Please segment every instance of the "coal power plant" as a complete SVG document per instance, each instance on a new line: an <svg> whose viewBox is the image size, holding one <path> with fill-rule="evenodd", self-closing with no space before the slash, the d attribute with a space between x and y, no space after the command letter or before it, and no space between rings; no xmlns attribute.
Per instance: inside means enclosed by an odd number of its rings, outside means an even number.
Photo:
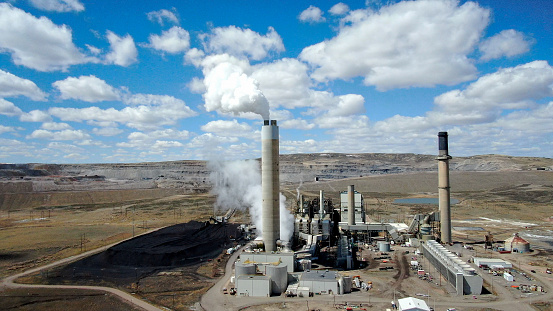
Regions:
<svg viewBox="0 0 553 311"><path fill-rule="evenodd" d="M350 185L340 193L340 202L335 203L321 189L318 196L310 197L298 191L297 203L292 212L294 217L294 231L291 240L280 240L280 220L281 216L279 174L279 131L276 120L265 120L261 130L262 218L261 238L245 245L235 266L235 273L229 285L237 296L267 297L284 294L288 296L308 296L326 294L343 294L351 292L352 288L369 288L368 284L352 277L346 271L370 266L370 262L360 256L364 249L374 248L383 254L390 252L393 245L407 245L421 247L430 262L449 279L457 294L480 294L483 280L453 254L444 249L439 243L452 244L451 235L449 168L448 132L438 132L438 177L439 210L426 214L416 214L408 224L397 222L375 222L368 219L363 194L355 190L355 185ZM378 268L382 270L393 269L388 264ZM449 269L451 262L455 263L453 270ZM472 286L462 286L468 282Z"/></svg>

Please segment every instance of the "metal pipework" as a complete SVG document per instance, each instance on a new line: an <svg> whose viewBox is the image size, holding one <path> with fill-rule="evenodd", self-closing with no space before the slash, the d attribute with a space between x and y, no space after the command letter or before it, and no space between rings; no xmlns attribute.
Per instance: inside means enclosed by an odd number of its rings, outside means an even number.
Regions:
<svg viewBox="0 0 553 311"><path fill-rule="evenodd" d="M450 193L449 170L449 161L451 158L448 153L448 132L438 132L439 144L439 154L437 158L438 162L438 186L440 218L441 240L442 243L452 243L451 230L450 203Z"/></svg>
<svg viewBox="0 0 553 311"><path fill-rule="evenodd" d="M319 206L319 210L320 218L321 219L323 218L325 213L324 206L324 191L322 190L320 190Z"/></svg>
<svg viewBox="0 0 553 311"><path fill-rule="evenodd" d="M265 251L270 252L277 251L276 241L280 239L280 224L279 207L280 207L279 196L279 132L276 120L264 120L264 124L261 131L262 141L262 226L262 234L265 246Z"/></svg>
<svg viewBox="0 0 553 311"><path fill-rule="evenodd" d="M352 226L355 225L355 200L354 185L350 185L349 187L348 185L348 225Z"/></svg>

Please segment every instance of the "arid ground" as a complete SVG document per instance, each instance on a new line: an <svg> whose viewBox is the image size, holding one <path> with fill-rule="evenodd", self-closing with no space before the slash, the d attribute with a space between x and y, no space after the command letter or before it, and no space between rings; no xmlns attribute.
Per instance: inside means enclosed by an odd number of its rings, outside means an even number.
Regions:
<svg viewBox="0 0 553 311"><path fill-rule="evenodd" d="M214 197L203 191L180 191L176 189L164 189L164 194L154 190L155 195L148 196L145 190L128 190L121 201L109 195L111 190L86 191L82 189L76 191L52 192L51 195L66 196L58 201L66 204L36 204L35 199L32 208L19 207L0 210L0 278L98 247L126 239L153 229L195 220L204 221L213 215ZM532 268L545 276L545 268L551 265L553 244L553 171L529 169L523 170L478 171L451 171L452 196L461 202L452 206L454 241L483 242L485 234L492 233L496 241L501 241L517 232L531 243L534 253L506 256L524 269ZM290 209L294 205L299 191L307 197L317 197L320 189L339 206L339 192L345 190L351 184L364 195L368 218L377 221L404 221L409 223L413 214L429 212L438 208L433 205L406 205L393 203L396 198L423 197L437 197L437 175L435 171L330 179L299 181L283 181L282 191L286 196ZM188 310L220 275L225 258L221 257L186 269L163 271L141 278L137 285L132 283L124 289L130 292L136 292L159 305L181 310ZM85 294L80 298L73 297L76 291L60 292L55 295L42 289L0 291L0 308L19 310L34 306L44 310L64 309L71 310L84 306L95 293ZM399 283L394 277L398 270L374 275L368 271L355 271L351 273L365 273L364 278L373 280L375 289L372 293L391 298L395 294L416 292L417 283L412 276ZM103 300L93 299L99 305L96 309L129 309L117 306L117 299L108 297ZM284 308L280 302L269 306L250 308L250 310L268 310ZM248 214L238 213L232 220L238 223L248 221ZM303 308L305 302L289 301L287 308ZM72 196L89 197L85 204L77 204ZM31 281L47 277L46 275L34 275L25 281ZM3 194L2 201L5 207L10 195ZM46 200L48 193L40 193L40 200ZM552 310L547 304L539 310ZM18 193L18 201L25 197ZM309 307L324 309L313 304Z"/></svg>

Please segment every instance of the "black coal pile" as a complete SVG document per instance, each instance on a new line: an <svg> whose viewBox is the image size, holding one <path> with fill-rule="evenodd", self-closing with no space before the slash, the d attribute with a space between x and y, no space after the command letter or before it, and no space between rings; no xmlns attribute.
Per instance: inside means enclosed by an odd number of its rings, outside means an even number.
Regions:
<svg viewBox="0 0 553 311"><path fill-rule="evenodd" d="M241 234L237 224L213 224L194 221L183 224L179 224L158 230L152 233L139 236L116 245L103 252L68 265L53 275L49 277L50 282L56 283L62 280L83 281L100 280L122 284L126 284L138 281L142 277L150 275L155 272L174 268L191 266L215 258L231 245L232 239L239 238Z"/></svg>

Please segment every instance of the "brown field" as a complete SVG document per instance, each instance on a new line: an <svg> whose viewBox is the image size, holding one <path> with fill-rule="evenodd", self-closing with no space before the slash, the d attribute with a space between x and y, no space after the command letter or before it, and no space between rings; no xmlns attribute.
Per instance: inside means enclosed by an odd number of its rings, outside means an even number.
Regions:
<svg viewBox="0 0 553 311"><path fill-rule="evenodd" d="M118 206L112 203L108 204L95 204L64 206L60 206L44 209L34 209L22 210L8 213L2 210L0 221L0 278L9 275L37 266L42 265L95 248L123 240L151 229L191 220L200 219L207 220L212 213L213 198L204 194L197 195L180 195L158 199L137 201L132 203L127 202Z"/></svg>
<svg viewBox="0 0 553 311"><path fill-rule="evenodd" d="M0 293L1 306L2 310L36 310L51 311L49 310L80 311L84 310L91 311L98 311L109 310L118 311L131 310L129 311L142 310L122 302L119 298L97 291L72 290L62 289L9 289Z"/></svg>

